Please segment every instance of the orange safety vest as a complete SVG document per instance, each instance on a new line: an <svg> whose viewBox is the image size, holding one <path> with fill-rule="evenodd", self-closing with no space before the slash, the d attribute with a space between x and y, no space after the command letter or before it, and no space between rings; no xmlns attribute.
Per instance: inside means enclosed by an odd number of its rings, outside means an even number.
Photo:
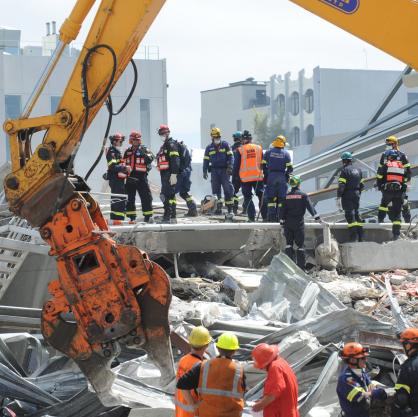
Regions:
<svg viewBox="0 0 418 417"><path fill-rule="evenodd" d="M198 410L199 417L240 417L242 413L244 405L244 391L243 387L244 369L240 363L231 359L223 358L215 358L202 362L198 389L200 402Z"/></svg>
<svg viewBox="0 0 418 417"><path fill-rule="evenodd" d="M157 167L159 171L162 171L167 170L170 168L169 163L169 159L167 155L167 151L165 149L161 149L159 153L157 155Z"/></svg>
<svg viewBox="0 0 418 417"><path fill-rule="evenodd" d="M397 182L401 184L403 184L405 173L405 169L401 161L395 161L388 161L386 164L387 168L386 177L386 182L390 183Z"/></svg>
<svg viewBox="0 0 418 417"><path fill-rule="evenodd" d="M182 390L176 389L174 402L175 402L176 417L194 417L198 415L197 411L194 412L192 406L188 405L183 395ZM182 357L178 364L178 368L176 376L176 382L186 373L197 363L201 362L201 359L198 358L190 353ZM195 391L190 391L194 399L197 400L198 397Z"/></svg>
<svg viewBox="0 0 418 417"><path fill-rule="evenodd" d="M133 172L134 171L147 173L147 166L145 158L145 156L140 154L142 153L137 151L139 150L137 149L134 150L131 148L125 151L125 164L131 166Z"/></svg>
<svg viewBox="0 0 418 417"><path fill-rule="evenodd" d="M261 146L255 144L250 143L237 148L241 156L241 162L239 174L242 182L249 182L258 181L263 179L263 173L262 166L263 152Z"/></svg>

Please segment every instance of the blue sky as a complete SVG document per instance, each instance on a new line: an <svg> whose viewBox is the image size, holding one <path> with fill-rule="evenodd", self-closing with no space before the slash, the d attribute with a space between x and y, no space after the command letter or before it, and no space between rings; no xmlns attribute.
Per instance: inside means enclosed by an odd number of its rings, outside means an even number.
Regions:
<svg viewBox="0 0 418 417"><path fill-rule="evenodd" d="M295 75L304 67L309 75L315 66L338 68L403 69L405 65L373 47L302 9L287 0L167 0L166 4L143 41L143 45L155 45L159 47L160 58L167 58L169 92L168 101L169 122L176 137L184 139L191 144L199 142L200 122L200 91L224 86L229 83L251 77L261 81L266 80L273 74L283 74L289 71ZM45 33L45 22L56 20L58 28L72 8L75 0L0 0L2 7L0 26L10 26L22 30L22 41L37 43ZM87 30L90 16L81 34L80 43Z"/></svg>

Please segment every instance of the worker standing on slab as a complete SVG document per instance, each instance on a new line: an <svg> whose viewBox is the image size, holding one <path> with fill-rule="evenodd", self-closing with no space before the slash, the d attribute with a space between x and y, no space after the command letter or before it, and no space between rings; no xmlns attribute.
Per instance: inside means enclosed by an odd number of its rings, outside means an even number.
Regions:
<svg viewBox="0 0 418 417"><path fill-rule="evenodd" d="M340 357L345 361L346 365L339 376L337 386L337 392L343 417L369 417L370 404L372 398L380 400L387 400L387 395L384 389L374 387L370 378L366 371L367 356L369 356L369 349L364 347L359 343L353 342L345 344L343 348L340 352Z"/></svg>
<svg viewBox="0 0 418 417"><path fill-rule="evenodd" d="M379 207L378 216L379 223L383 223L386 215L389 211L388 207L390 203L392 204L391 213L393 240L397 240L400 236L401 222L402 197L406 190L406 178L405 169L402 162L397 159L397 152L394 150L386 151L387 161L379 171L377 178L377 187L382 193L382 199Z"/></svg>
<svg viewBox="0 0 418 417"><path fill-rule="evenodd" d="M191 217L198 217L197 207L195 201L190 193L191 185L192 160L190 152L186 145L182 142L177 141L179 147L180 159L180 173L178 174L176 188L176 193L179 193L180 197L187 203L188 211L184 216Z"/></svg>
<svg viewBox="0 0 418 417"><path fill-rule="evenodd" d="M301 179L297 176L292 176L290 179L290 183L291 189L286 196L283 202L283 205L280 211L280 224L284 226L284 232L286 243L285 253L304 271L306 262L304 243L305 237L305 232L304 217L307 209L316 221L321 221L320 217L313 206L307 194L300 190ZM294 244L296 244L296 255L294 249Z"/></svg>
<svg viewBox="0 0 418 417"><path fill-rule="evenodd" d="M241 187L241 181L239 177L240 176L236 176L232 178L232 182L234 190L233 203L233 212L235 215L238 214L238 210L239 202L238 193ZM234 156L234 160L237 158L238 150L242 145L242 132L240 131L236 131L233 135L233 142L234 142L231 148L233 152Z"/></svg>
<svg viewBox="0 0 418 417"><path fill-rule="evenodd" d="M341 157L343 165L338 181L337 200L337 207L343 209L350 233L350 241L354 242L357 241L361 242L363 238L363 222L359 214L360 200L361 193L364 188L364 183L361 170L353 166L353 156L351 152L342 152Z"/></svg>
<svg viewBox="0 0 418 417"><path fill-rule="evenodd" d="M396 391L394 404L392 408L392 417L409 417L418 415L418 328L409 328L400 333L400 340L403 345L406 354L408 358L401 366L399 376L395 388Z"/></svg>
<svg viewBox="0 0 418 417"><path fill-rule="evenodd" d="M297 379L293 371L285 360L278 356L278 346L263 343L256 346L252 352L252 357L254 361L254 368L263 369L267 371L267 376L264 387L263 397L253 405L252 410L255 412L263 411L263 417L299 417L298 406L298 384Z"/></svg>
<svg viewBox="0 0 418 417"><path fill-rule="evenodd" d="M125 194L125 181L130 172L130 168L125 165L120 149L125 138L121 133L116 133L109 137L111 145L106 153L107 165L108 169L107 170L106 177L109 182L111 193L118 194ZM111 195L111 212L110 214L111 224L120 226L125 218L126 202L126 198L120 196L115 196Z"/></svg>
<svg viewBox="0 0 418 417"><path fill-rule="evenodd" d="M279 218L279 212L287 193L287 186L290 176L293 171L293 165L291 159L290 153L284 149L286 145L286 138L282 135L278 135L271 145L271 149L267 150L264 157L266 168L267 176L265 193L265 197L267 200L267 222L277 222Z"/></svg>
<svg viewBox="0 0 418 417"><path fill-rule="evenodd" d="M126 191L128 195L128 199L126 209L126 214L130 219L131 222L135 222L137 214L135 201L137 191L140 197L142 210L144 217L144 222L148 223L152 221L153 212L152 203L152 196L148 180L148 173L151 169L151 164L154 159L154 155L146 146L142 145L142 136L140 132L132 131L129 137L129 143L132 145L124 152L124 162L126 166L130 168L130 174L126 181Z"/></svg>
<svg viewBox="0 0 418 417"><path fill-rule="evenodd" d="M405 169L405 173L406 183L409 183L411 180L411 165L405 153L401 151L400 152L399 141L397 137L392 135L385 139L386 151L382 153L379 163L378 170L378 175L380 175L383 168L387 161L387 151L394 150L397 154L397 160L402 162ZM411 223L411 217L410 206L406 188L402 196L402 214L403 218L406 223ZM390 207L389 212L389 217L392 217L392 211Z"/></svg>
<svg viewBox="0 0 418 417"><path fill-rule="evenodd" d="M212 193L217 196L218 200L215 214L219 215L222 214L222 209L223 205L221 189L222 187L225 198L225 202L228 212L228 218L232 218L233 214L233 187L230 179L234 162L233 153L228 143L221 139L221 130L215 126L211 131L212 143L207 146L205 150L203 165L203 178L207 180L209 171L211 174Z"/></svg>
<svg viewBox="0 0 418 417"><path fill-rule="evenodd" d="M212 340L208 330L204 326L200 326L193 328L188 338L191 348L191 352L182 357L179 362L176 377L177 382L181 377L192 369L195 364L203 362L204 355L209 344ZM183 391L176 389L175 397L176 413L176 417L193 417L197 414L194 413L194 405L189 405L184 396ZM190 394L193 399L193 403L198 403L198 396L197 391L191 391Z"/></svg>
<svg viewBox="0 0 418 417"><path fill-rule="evenodd" d="M179 379L177 383L177 389L182 390L187 402L195 408L199 417L240 417L242 413L244 405L245 379L243 365L232 359L235 353L239 348L238 338L232 332L226 332L221 334L216 344L219 352L219 356L215 358L198 363L188 372ZM190 392L190 390L197 390L199 394L199 402L197 403Z"/></svg>
<svg viewBox="0 0 418 417"><path fill-rule="evenodd" d="M170 137L170 128L166 125L161 125L158 130L158 133L163 142L162 146L157 154L157 165L161 178L161 197L164 207L164 212L162 221L165 223L176 223L176 199L175 195L176 191L177 177L180 171L181 163L178 143Z"/></svg>
<svg viewBox="0 0 418 417"><path fill-rule="evenodd" d="M263 198L264 186L263 177L264 179L263 168L263 151L261 146L252 143L252 136L248 130L244 130L242 137L242 146L238 150L234 163L233 177L234 181L240 180L244 198L243 209L247 214L249 222L254 222L256 215L255 205L252 200L254 190L259 202L259 208L264 221L266 218L266 204Z"/></svg>

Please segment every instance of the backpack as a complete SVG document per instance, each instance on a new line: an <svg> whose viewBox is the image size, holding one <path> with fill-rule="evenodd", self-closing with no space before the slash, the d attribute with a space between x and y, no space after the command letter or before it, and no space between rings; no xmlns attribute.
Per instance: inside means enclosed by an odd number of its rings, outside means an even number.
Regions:
<svg viewBox="0 0 418 417"><path fill-rule="evenodd" d="M178 145L179 149L180 161L180 169L183 170L191 167L191 155L189 150L186 145L183 141L176 141Z"/></svg>

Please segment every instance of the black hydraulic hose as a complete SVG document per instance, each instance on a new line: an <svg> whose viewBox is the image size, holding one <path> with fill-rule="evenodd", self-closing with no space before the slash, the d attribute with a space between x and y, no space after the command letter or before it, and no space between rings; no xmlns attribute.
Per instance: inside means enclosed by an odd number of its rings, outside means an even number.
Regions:
<svg viewBox="0 0 418 417"><path fill-rule="evenodd" d="M113 104L112 99L110 94L106 102L106 106L109 114L108 121L105 134L103 140L102 146L98 156L90 168L84 179L86 182L90 176L97 166L101 159L103 155L107 140L110 130L112 122L112 117L120 114L125 108L130 101L133 95L137 85L138 79L138 71L135 63L133 59L131 59L131 63L133 68L134 74L134 80L130 91L125 101L117 112L113 112Z"/></svg>

